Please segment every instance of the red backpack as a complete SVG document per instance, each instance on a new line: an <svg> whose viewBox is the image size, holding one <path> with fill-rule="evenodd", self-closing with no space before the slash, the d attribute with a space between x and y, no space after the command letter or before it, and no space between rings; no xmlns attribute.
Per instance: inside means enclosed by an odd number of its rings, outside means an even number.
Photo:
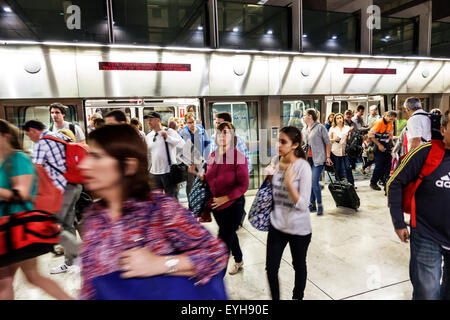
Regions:
<svg viewBox="0 0 450 320"><path fill-rule="evenodd" d="M416 211L415 198L415 193L418 188L422 182L424 178L428 176L439 166L443 159L445 154L445 148L443 142L440 140L431 140L431 149L423 166L420 172L419 176L417 180L410 183L403 189L403 212L411 215L411 227L416 227L416 219L415 215Z"/></svg>
<svg viewBox="0 0 450 320"><path fill-rule="evenodd" d="M83 184L85 180L81 173L81 171L78 167L79 164L84 158L88 153L87 147L85 145L78 143L67 142L52 136L43 136L42 139L46 139L55 141L61 143L65 145L65 150L67 171L64 173L47 162L50 166L61 174L66 178L69 183L78 184Z"/></svg>

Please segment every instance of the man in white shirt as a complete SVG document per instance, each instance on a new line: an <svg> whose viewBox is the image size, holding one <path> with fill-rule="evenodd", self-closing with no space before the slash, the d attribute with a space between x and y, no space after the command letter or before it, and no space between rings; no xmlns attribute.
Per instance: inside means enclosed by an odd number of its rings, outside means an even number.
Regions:
<svg viewBox="0 0 450 320"><path fill-rule="evenodd" d="M67 129L71 130L74 134L76 138L76 143L85 143L85 135L82 129L78 125L68 122L64 120L68 107L67 107L60 103L51 104L49 109L53 124L49 127L49 131L53 132L57 132L63 129Z"/></svg>
<svg viewBox="0 0 450 320"><path fill-rule="evenodd" d="M171 164L176 164L176 148L182 148L185 142L179 134L174 130L170 128L164 128L161 124L161 116L156 112L150 112L148 115L144 116L152 130L147 136L146 138L151 164L150 172L153 177L158 188L164 189L165 193L176 196L177 190L177 185L173 185L170 180L170 165ZM170 158L170 163L169 165L168 154Z"/></svg>
<svg viewBox="0 0 450 320"><path fill-rule="evenodd" d="M419 99L415 97L411 97L405 100L404 107L409 117L406 127L407 127L407 131L406 131L408 143L408 152L422 144L428 141L430 141L432 136L431 131L431 121L427 112L422 109L421 103Z"/></svg>
<svg viewBox="0 0 450 320"><path fill-rule="evenodd" d="M374 122L381 118L378 114L377 110L377 106L373 105L369 108L369 114L367 118L367 124L369 129L369 131L372 126Z"/></svg>

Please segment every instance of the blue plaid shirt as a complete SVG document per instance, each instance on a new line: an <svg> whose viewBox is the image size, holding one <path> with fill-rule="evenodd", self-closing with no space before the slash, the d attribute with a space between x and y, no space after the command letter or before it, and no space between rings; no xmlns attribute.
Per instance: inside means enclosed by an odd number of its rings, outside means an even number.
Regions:
<svg viewBox="0 0 450 320"><path fill-rule="evenodd" d="M53 136L59 139L63 140L67 140L63 134L59 133L53 133L47 130L44 130L41 135L39 141L34 145L32 162L38 165L42 165L46 170L53 182L56 187L64 192L67 182L63 175L47 164L49 163L58 169L63 172L67 171L66 165L65 146L61 143L54 141L46 139L42 139L43 136Z"/></svg>

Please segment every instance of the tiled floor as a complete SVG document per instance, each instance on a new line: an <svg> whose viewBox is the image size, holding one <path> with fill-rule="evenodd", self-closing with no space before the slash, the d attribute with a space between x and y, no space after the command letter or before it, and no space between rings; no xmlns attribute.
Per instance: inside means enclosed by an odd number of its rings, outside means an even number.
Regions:
<svg viewBox="0 0 450 320"><path fill-rule="evenodd" d="M357 191L362 203L358 211L336 207L327 187L323 191L325 213L322 217L311 213L313 234L307 257L308 277L305 293L305 299L312 300L362 299L367 300L407 300L411 298L412 290L408 274L409 252L409 244L401 243L395 234L386 204L386 198L382 191L374 191L369 188L367 179L360 176L356 179ZM226 275L225 280L230 299L236 300L271 299L265 272L265 254L267 233L258 231L246 221L238 233L244 257L244 266L243 271L234 276ZM293 286L294 276L289 248L285 249L279 272L281 299L290 299ZM19 271L14 282L16 299L52 299L43 292L30 286L23 278L23 274ZM80 287L80 277L76 272L56 275L48 275L66 289L66 291L75 297ZM63 262L63 258L48 254L38 258L41 272L47 275L50 268ZM215 222L203 224L212 234L218 234ZM250 196L246 198L246 210L250 208L254 197ZM230 258L230 264L234 262Z"/></svg>

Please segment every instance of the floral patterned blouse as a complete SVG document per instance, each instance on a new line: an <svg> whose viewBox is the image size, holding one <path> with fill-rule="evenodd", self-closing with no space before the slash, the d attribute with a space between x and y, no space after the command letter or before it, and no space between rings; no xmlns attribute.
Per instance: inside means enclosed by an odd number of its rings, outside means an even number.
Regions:
<svg viewBox="0 0 450 320"><path fill-rule="evenodd" d="M206 283L214 276L219 273L226 267L228 260L228 251L226 245L219 239L212 236L196 219L189 210L185 208L173 198L165 195L159 191L151 191L149 201L138 202L134 200L129 200L124 203L122 217L114 223L109 216L106 207L100 202L94 203L85 213L83 225L83 242L80 255L82 260L82 286L79 299L94 299L94 290L91 283L93 278L120 270L119 257L122 252L137 246L146 247L156 254L161 255L168 255L184 253L191 259L195 272L195 278L200 285Z"/></svg>

